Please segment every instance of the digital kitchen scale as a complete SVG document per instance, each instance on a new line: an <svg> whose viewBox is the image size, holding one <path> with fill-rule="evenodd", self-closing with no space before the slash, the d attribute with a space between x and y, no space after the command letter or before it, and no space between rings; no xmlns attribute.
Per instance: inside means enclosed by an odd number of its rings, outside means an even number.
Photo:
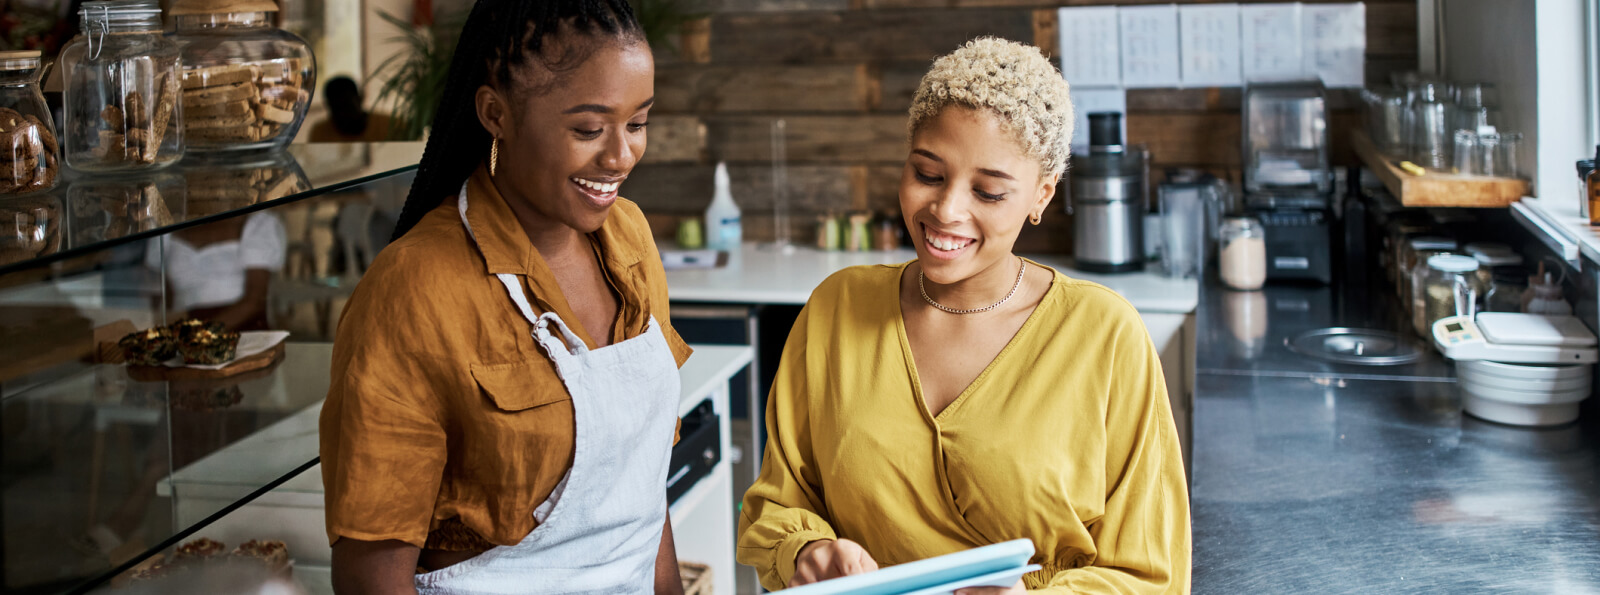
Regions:
<svg viewBox="0 0 1600 595"><path fill-rule="evenodd" d="M1596 338L1577 317L1495 312L1486 312L1475 315L1450 316L1436 321L1432 327L1435 345L1446 358L1459 361L1488 361L1525 364L1588 364L1597 362Z"/></svg>
<svg viewBox="0 0 1600 595"><path fill-rule="evenodd" d="M1444 356L1457 361L1458 381L1464 410L1475 417L1499 423L1521 426L1549 426L1569 423L1579 416L1579 403L1591 394L1593 363L1597 360L1596 337L1576 317L1494 312L1446 317L1435 322L1432 328L1435 344Z"/></svg>

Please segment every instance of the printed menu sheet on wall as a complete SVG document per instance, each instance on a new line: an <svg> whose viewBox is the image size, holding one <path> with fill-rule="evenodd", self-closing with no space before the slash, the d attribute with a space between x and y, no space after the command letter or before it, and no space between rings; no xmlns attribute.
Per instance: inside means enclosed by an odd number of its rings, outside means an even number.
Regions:
<svg viewBox="0 0 1600 595"><path fill-rule="evenodd" d="M1179 52L1179 31L1177 7L1173 5L1125 7L1119 9L1119 22L1122 84L1127 87L1175 87L1181 84Z"/></svg>
<svg viewBox="0 0 1600 595"><path fill-rule="evenodd" d="M1087 86L1121 86L1118 8L1108 7L1063 8L1058 11L1058 46L1060 50L1061 70L1069 84Z"/></svg>
<svg viewBox="0 0 1600 595"><path fill-rule="evenodd" d="M1065 7L1058 9L1058 40L1062 74L1075 87L1199 87L1236 86L1256 82L1320 78L1328 87L1359 87L1364 83L1365 25L1364 3L1330 4L1276 3L1128 6Z"/></svg>
<svg viewBox="0 0 1600 595"><path fill-rule="evenodd" d="M1240 55L1239 6L1231 4L1217 5L1185 5L1179 8L1182 70L1182 84L1187 87L1222 86L1239 86L1242 82Z"/></svg>

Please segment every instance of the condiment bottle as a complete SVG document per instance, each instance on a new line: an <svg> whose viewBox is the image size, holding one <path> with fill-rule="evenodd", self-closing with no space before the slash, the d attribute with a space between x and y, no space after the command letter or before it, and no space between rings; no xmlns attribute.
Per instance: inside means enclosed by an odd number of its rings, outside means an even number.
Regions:
<svg viewBox="0 0 1600 595"><path fill-rule="evenodd" d="M892 211L879 216L874 230L874 247L881 251L893 251L900 245L902 225L900 214Z"/></svg>

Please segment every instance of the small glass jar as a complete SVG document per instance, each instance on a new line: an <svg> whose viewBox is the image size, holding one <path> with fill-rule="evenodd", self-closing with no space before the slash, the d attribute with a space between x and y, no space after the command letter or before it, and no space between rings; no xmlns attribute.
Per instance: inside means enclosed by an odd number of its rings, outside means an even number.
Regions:
<svg viewBox="0 0 1600 595"><path fill-rule="evenodd" d="M63 135L66 165L83 172L112 172L162 168L181 159L185 143L179 125L181 85L179 47L161 34L161 12L155 0L103 0L85 2L80 11L82 32L62 49L60 61L63 68L65 120Z"/></svg>
<svg viewBox="0 0 1600 595"><path fill-rule="evenodd" d="M1450 125L1450 104L1445 101L1449 91L1448 84L1437 82L1424 82L1418 88L1418 94L1412 106L1412 161L1426 168L1440 170L1447 168L1453 129Z"/></svg>
<svg viewBox="0 0 1600 595"><path fill-rule="evenodd" d="M1532 273L1526 266L1505 266L1493 268L1489 290L1483 300L1484 304L1483 311L1496 312L1522 312L1522 296L1528 288L1528 279Z"/></svg>
<svg viewBox="0 0 1600 595"><path fill-rule="evenodd" d="M1264 228L1259 221L1252 217L1228 217L1223 220L1219 241L1219 274L1224 283L1234 289L1250 291L1259 289L1263 286L1267 275L1265 233Z"/></svg>
<svg viewBox="0 0 1600 595"><path fill-rule="evenodd" d="M177 0L170 10L176 25L174 36L183 47L183 121L189 150L199 152L280 148L293 140L308 111L316 83L315 59L309 45L298 36L273 26L271 17L279 8L273 0L248 0L225 2L210 0Z"/></svg>
<svg viewBox="0 0 1600 595"><path fill-rule="evenodd" d="M1432 255L1427 261L1425 271L1419 279L1417 299L1413 301L1413 328L1423 338L1431 338L1433 322L1450 316L1475 314L1478 289L1475 280L1475 274L1479 266L1477 260L1468 256L1453 254Z"/></svg>
<svg viewBox="0 0 1600 595"><path fill-rule="evenodd" d="M16 197L0 200L0 266L18 263L58 252L61 248L63 229L63 208L57 195L51 193Z"/></svg>
<svg viewBox="0 0 1600 595"><path fill-rule="evenodd" d="M59 178L59 146L52 117L39 87L41 56L38 50L0 52L0 154L7 156L0 160L0 195L29 193L54 188Z"/></svg>
<svg viewBox="0 0 1600 595"><path fill-rule="evenodd" d="M1479 135L1475 131L1462 129L1454 132L1453 157L1453 171L1458 174L1469 175L1478 173L1479 167Z"/></svg>
<svg viewBox="0 0 1600 595"><path fill-rule="evenodd" d="M1479 250L1473 252L1474 245L1467 246L1468 254L1476 259L1479 264L1479 268L1475 274L1474 285L1478 292L1479 309L1483 311L1489 311L1487 300L1493 288L1495 276L1506 270L1512 269L1521 270L1523 261L1522 256L1503 246L1495 245L1494 249L1484 249L1481 245Z"/></svg>

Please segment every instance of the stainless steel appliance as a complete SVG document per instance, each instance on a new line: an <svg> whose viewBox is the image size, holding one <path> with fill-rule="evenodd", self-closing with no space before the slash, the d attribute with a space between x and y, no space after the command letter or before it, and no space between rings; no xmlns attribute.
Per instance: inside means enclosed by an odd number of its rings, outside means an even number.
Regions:
<svg viewBox="0 0 1600 595"><path fill-rule="evenodd" d="M1073 156L1068 172L1070 179L1070 199L1067 203L1067 212L1073 215L1074 255L1078 269L1094 272L1123 272L1140 270L1144 263L1143 223L1146 209L1146 156L1141 148L1130 150L1123 145L1121 127L1122 114L1115 112L1089 113L1090 150L1088 155Z"/></svg>
<svg viewBox="0 0 1600 595"><path fill-rule="evenodd" d="M1326 92L1320 81L1253 84L1246 90L1243 105L1243 156L1246 209L1263 223L1266 232L1268 279L1331 283L1331 197L1334 179L1329 165Z"/></svg>

